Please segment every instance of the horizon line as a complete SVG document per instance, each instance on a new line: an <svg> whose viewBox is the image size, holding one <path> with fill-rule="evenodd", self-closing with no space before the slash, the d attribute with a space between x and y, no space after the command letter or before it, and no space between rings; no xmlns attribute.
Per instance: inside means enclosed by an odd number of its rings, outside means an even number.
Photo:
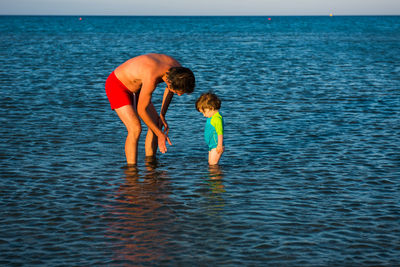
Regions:
<svg viewBox="0 0 400 267"><path fill-rule="evenodd" d="M74 16L78 17L83 16L89 17L100 16L108 17L117 16L127 16L125 17L133 16L142 17L146 16L151 17L190 17L220 17L218 16L227 17L267 17L296 16L301 16L305 17L310 16L330 16L334 17L343 16L400 16L400 14L343 14L326 13L322 14L281 14L277 15L277 14L272 15L264 14L189 14L185 15L179 14L159 14L155 15L149 14L0 14L0 16Z"/></svg>

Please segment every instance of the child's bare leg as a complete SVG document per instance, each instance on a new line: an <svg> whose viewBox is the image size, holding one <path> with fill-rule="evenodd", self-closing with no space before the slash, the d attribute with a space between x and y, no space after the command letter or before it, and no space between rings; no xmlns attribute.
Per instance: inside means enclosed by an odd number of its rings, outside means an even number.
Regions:
<svg viewBox="0 0 400 267"><path fill-rule="evenodd" d="M214 165L218 164L219 161L222 155L222 153L218 153L216 148L215 148L210 151L209 152L209 160L208 158L209 165Z"/></svg>

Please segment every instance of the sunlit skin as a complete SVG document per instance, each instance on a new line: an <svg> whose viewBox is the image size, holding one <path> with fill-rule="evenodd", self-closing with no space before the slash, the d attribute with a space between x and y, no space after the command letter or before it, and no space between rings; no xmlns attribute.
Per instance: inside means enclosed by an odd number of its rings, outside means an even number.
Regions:
<svg viewBox="0 0 400 267"><path fill-rule="evenodd" d="M209 157L208 159L209 165L217 165L224 151L223 140L223 135L218 135L218 142L217 147L209 151ZM210 118L216 113L220 111L218 110L205 108L199 111L204 115L204 117Z"/></svg>
<svg viewBox="0 0 400 267"><path fill-rule="evenodd" d="M181 67L180 63L173 58L169 56L161 54L146 54L130 59L115 69L115 75L132 93L136 93L140 92L136 108L132 105L126 105L115 110L121 120L127 128L128 132L125 144L125 152L128 165L133 165L137 163L137 157L138 141L142 130L139 117L140 117L150 130L147 133L145 144L145 149L146 157L154 157L158 146L161 153L167 152L166 142L172 145L168 135L169 128L165 118L166 112L174 94L181 96L183 93L171 87L167 79L167 72L172 67ZM159 83L166 82L166 87L163 96L161 111L159 116L152 102L152 94Z"/></svg>

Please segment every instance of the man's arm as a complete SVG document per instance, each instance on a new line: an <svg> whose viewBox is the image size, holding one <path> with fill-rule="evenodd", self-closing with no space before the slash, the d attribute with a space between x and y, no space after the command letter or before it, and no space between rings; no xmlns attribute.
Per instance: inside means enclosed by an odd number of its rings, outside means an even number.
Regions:
<svg viewBox="0 0 400 267"><path fill-rule="evenodd" d="M168 134L169 128L165 118L166 113L173 97L174 93L170 92L167 86L164 92L162 104L160 113L160 117L161 121L164 126L164 133Z"/></svg>
<svg viewBox="0 0 400 267"><path fill-rule="evenodd" d="M161 116L165 117L165 115L168 109L169 105L170 104L173 97L174 93L170 92L167 86L164 92L162 104L160 115Z"/></svg>
<svg viewBox="0 0 400 267"><path fill-rule="evenodd" d="M167 151L166 144L165 142L167 137L166 136L158 127L153 121L147 111L147 107L148 107L151 101L152 93L156 87L156 83L154 82L149 82L147 83L143 83L143 85L140 93L139 98L137 109L139 115L147 126L149 127L158 138L158 143L160 151L160 152L164 153Z"/></svg>

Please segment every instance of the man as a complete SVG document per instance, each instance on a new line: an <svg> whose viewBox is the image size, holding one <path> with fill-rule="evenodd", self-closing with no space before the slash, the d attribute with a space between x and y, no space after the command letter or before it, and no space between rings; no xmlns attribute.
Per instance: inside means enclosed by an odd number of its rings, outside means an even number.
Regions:
<svg viewBox="0 0 400 267"><path fill-rule="evenodd" d="M161 54L147 54L132 58L121 65L114 70L107 79L105 86L107 96L110 102L111 108L115 110L121 120L127 128L128 132L125 144L125 152L128 165L133 165L137 163L137 154L138 142L141 132L141 126L139 116L149 128L146 138L145 145L146 157L154 157L158 146L161 153L167 152L166 141L172 144L168 137L168 133L169 129L165 117L168 108L174 94L181 96L186 93L189 94L193 92L195 85L195 77L190 69L182 67L178 61L169 56ZM159 83L165 82L167 86L164 92L160 114L158 115L152 102L152 94Z"/></svg>

